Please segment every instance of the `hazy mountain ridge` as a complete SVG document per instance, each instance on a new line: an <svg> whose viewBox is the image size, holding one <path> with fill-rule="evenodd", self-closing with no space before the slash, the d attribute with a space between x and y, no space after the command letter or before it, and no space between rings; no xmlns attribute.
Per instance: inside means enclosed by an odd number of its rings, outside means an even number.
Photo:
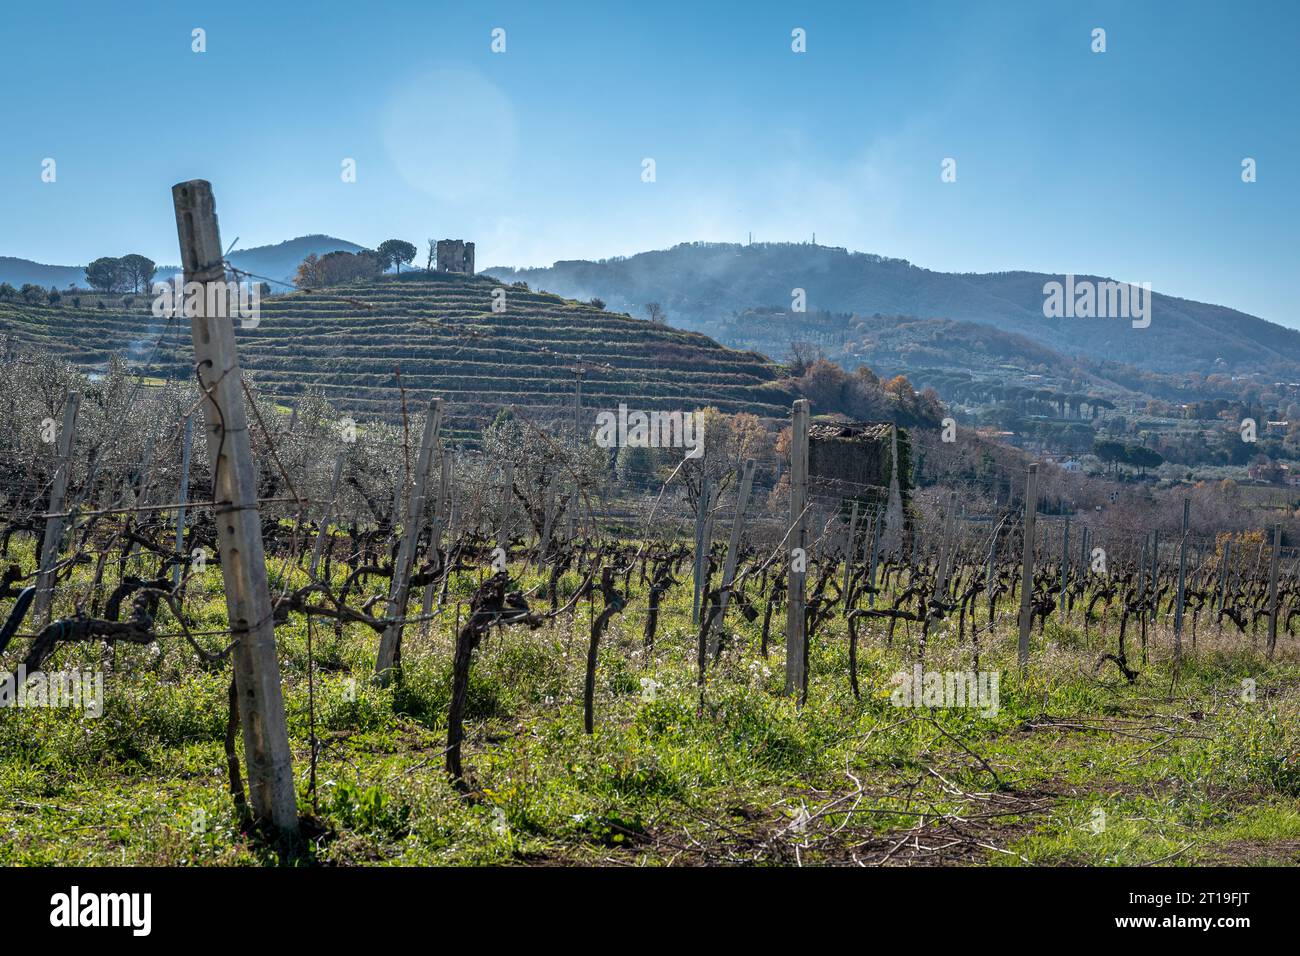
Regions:
<svg viewBox="0 0 1300 956"><path fill-rule="evenodd" d="M1234 309L1154 292L1150 328L1133 328L1128 319L1044 318L1044 283L1064 277L1032 272L946 273L926 269L901 259L806 243L686 243L670 248L603 260L562 260L547 268L492 267L485 274L578 299L600 298L611 308L643 316L647 302L658 302L666 309L670 323L736 342L730 331L749 310L787 310L785 342L804 339L804 326L816 312L841 312L865 319L897 317L970 323L1012 335L1020 345L1032 343L1059 355L1122 363L1162 374L1263 372L1285 380L1300 380L1300 332ZM336 237L316 233L275 244L233 251L228 260L249 273L288 283L303 257L338 250L354 252L364 247ZM71 283L85 285L82 267L50 265L0 256L0 281L65 288ZM949 343L943 332L959 328L939 323L926 330L927 350L960 352L967 329ZM788 313L794 289L805 290L807 313ZM995 350L1011 360L1016 349L1007 339ZM908 344L877 325L890 346ZM161 265L158 279L179 271L179 266ZM747 344L781 358L780 348ZM1107 281L1101 277L1078 273L1077 280ZM914 322L908 334L922 331Z"/></svg>
<svg viewBox="0 0 1300 956"><path fill-rule="evenodd" d="M229 254L228 261L239 269L280 282L290 282L300 262L310 254L322 255L332 251L356 252L365 247L352 242L323 234L311 234L275 244L236 250ZM86 288L84 266L47 265L15 257L0 257L0 282L7 282L17 287L29 283L66 290L70 284ZM159 264L156 278L160 280L181 271L181 266L173 264ZM122 255L131 250L114 251L104 255Z"/></svg>
<svg viewBox="0 0 1300 956"><path fill-rule="evenodd" d="M612 307L643 315L645 302L661 302L673 323L707 331L749 308L788 307L795 288L805 289L808 309L852 312L860 316L903 315L979 323L1021 335L1061 353L1130 363L1141 368L1165 373L1264 370L1300 377L1300 332L1233 309L1153 292L1151 327L1134 329L1128 319L1044 318L1044 283L1064 277L1023 271L960 274L931 271L902 260L812 244L772 243L753 244L687 243L668 249L601 261L568 260L540 269L488 268L488 274L579 298L598 296ZM1103 277L1078 273L1077 280L1108 281Z"/></svg>
<svg viewBox="0 0 1300 956"><path fill-rule="evenodd" d="M44 264L29 260L6 256L0 256L0 282L7 282L17 287L31 283L47 288L52 286L61 289L66 288L70 285L85 285L84 268L79 266L67 266Z"/></svg>

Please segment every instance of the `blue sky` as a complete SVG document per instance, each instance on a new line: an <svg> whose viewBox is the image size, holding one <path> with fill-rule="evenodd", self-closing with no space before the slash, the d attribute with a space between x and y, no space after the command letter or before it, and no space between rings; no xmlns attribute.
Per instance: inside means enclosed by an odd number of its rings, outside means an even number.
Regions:
<svg viewBox="0 0 1300 956"><path fill-rule="evenodd" d="M539 2L133 3L8 4L0 24L0 88L5 91L0 148L0 254L68 265L131 251L177 261L169 186L187 178L213 181L224 238L244 248L320 231L372 246L388 237L475 239L479 268L627 254L691 240L817 240L949 271L1030 270L1105 274L1300 327L1297 161L1300 156L1300 2L1082 2ZM1258 182L1241 182L1242 158L1257 160ZM1106 29L1107 52L1090 52L1092 28ZM791 29L807 31L807 53L791 52ZM207 53L190 51L194 27L207 30ZM957 160L957 182L940 182L941 161ZM491 53L491 30L506 30L506 53ZM41 182L41 161L57 160L57 182ZM341 182L343 159L356 159L357 182ZM656 161L656 182L642 183L642 159Z"/></svg>

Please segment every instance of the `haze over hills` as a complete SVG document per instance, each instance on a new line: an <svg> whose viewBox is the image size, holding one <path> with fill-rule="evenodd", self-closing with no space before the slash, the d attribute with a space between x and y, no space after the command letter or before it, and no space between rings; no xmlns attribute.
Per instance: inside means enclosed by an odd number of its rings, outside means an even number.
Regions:
<svg viewBox="0 0 1300 956"><path fill-rule="evenodd" d="M1224 306L1200 303L1154 291L1150 327L1134 329L1128 319L1044 318L1044 283L1064 277L1028 272L961 274L930 271L903 260L806 243L684 243L670 249L599 261L561 261L542 269L492 268L484 271L505 280L519 280L575 298L599 297L613 308L644 315L646 302L660 302L673 323L711 333L750 309L790 309L794 289L805 289L807 309L870 316L907 316L974 322L1019 335L1062 354L1126 363L1160 373L1262 371L1300 378L1300 332ZM1105 281L1105 277L1078 274L1075 278ZM802 315L794 312L789 320L802 324Z"/></svg>
<svg viewBox="0 0 1300 956"><path fill-rule="evenodd" d="M17 287L30 283L46 288L52 287L63 289L72 285L85 286L85 273L83 267L44 264L25 259L0 255L0 282L7 282Z"/></svg>
<svg viewBox="0 0 1300 956"><path fill-rule="evenodd" d="M357 252L365 247L352 242L323 234L313 234L289 240L276 244L234 251L227 257L231 264L245 271L285 282L291 282L299 264L309 255L321 255L334 251ZM177 265L173 270L180 271Z"/></svg>
<svg viewBox="0 0 1300 956"><path fill-rule="evenodd" d="M322 255L334 251L356 252L364 248L356 243L322 234L313 234L270 245L235 250L227 257L231 264L242 270L283 282L291 281L299 263L310 254ZM86 287L84 266L47 265L20 258L0 257L0 282L7 282L17 287L27 283L64 289L71 285ZM179 265L159 264L156 278L160 280L181 270ZM122 255L131 250L105 251L105 255Z"/></svg>
<svg viewBox="0 0 1300 956"><path fill-rule="evenodd" d="M976 367L1003 363L1065 374L1079 359L1179 377L1189 373L1259 374L1277 380L1300 381L1300 332L1229 308L1153 293L1151 326L1136 329L1128 319L1043 317L1044 283L1061 277L1029 272L955 274L922 269L903 260L806 243L686 243L669 249L597 261L559 261L549 268L489 268L484 274L581 300L599 297L613 310L642 316L649 301L663 304L671 325L704 333L729 346L758 351L782 361L794 342L811 342L847 366L862 363L891 374L921 367ZM364 247L330 235L312 234L276 244L231 252L230 262L251 274L288 282L304 256L339 250L354 252ZM80 267L43 265L19 259L0 258L0 281L66 288L69 282L85 283ZM790 311L793 290L805 290L806 312ZM159 266L158 279L178 270L175 266Z"/></svg>

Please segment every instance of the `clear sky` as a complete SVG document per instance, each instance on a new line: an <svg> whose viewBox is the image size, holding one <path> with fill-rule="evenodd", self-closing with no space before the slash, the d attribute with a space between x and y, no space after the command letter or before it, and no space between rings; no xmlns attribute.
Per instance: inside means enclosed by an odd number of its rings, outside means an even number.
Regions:
<svg viewBox="0 0 1300 956"><path fill-rule="evenodd" d="M395 236L423 245L430 236L475 239L479 268L623 255L691 240L816 240L948 271L1030 270L1105 274L1300 327L1297 164L1300 160L1300 2L1050 2L909 2L594 0L586 2L371 2L65 3L6 3L0 21L0 254L66 265L137 251L164 263L178 260L169 186L183 178L213 181L224 239L246 248L320 231L371 246ZM1244 157L1256 159L1258 182L1242 183ZM941 162L956 159L957 182L941 183ZM805 29L807 53L791 51L793 29ZM1106 53L1091 52L1095 27L1106 29ZM195 27L206 30L206 53L191 52ZM492 53L492 30L505 29L506 52ZM40 179L45 158L57 160L55 183ZM356 183L340 179L346 158L356 160ZM655 159L655 182L641 181L644 158Z"/></svg>

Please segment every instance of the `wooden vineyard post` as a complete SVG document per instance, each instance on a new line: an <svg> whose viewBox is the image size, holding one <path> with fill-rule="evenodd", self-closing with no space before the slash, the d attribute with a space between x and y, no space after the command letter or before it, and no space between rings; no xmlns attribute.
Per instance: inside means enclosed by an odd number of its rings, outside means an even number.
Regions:
<svg viewBox="0 0 1300 956"><path fill-rule="evenodd" d="M868 584L870 589L868 593L868 606L874 608L877 565L881 535L881 524L884 514L883 509L878 505L874 512L872 524L868 571Z"/></svg>
<svg viewBox="0 0 1300 956"><path fill-rule="evenodd" d="M989 547L986 555L985 582L985 599L989 604L989 625L991 630L994 614L993 600L995 585L995 560L997 548L997 536L1001 527L1000 523L995 525L990 536Z"/></svg>
<svg viewBox="0 0 1300 956"><path fill-rule="evenodd" d="M574 411L573 446L576 453L580 446L580 423L582 407L582 379L585 373L584 368L578 367L574 369L575 379ZM578 362L581 363L583 357L577 356Z"/></svg>
<svg viewBox="0 0 1300 956"><path fill-rule="evenodd" d="M346 454L340 451L336 456L330 486L328 498L321 516L320 522L309 566L309 575L314 579L316 575L326 542L329 536L333 512L337 505L337 496Z"/></svg>
<svg viewBox="0 0 1300 956"><path fill-rule="evenodd" d="M693 626L698 626L700 618L703 582L706 565L705 563L708 545L705 541L705 532L707 524L707 517L711 504L711 483L708 475L702 475L695 529L695 550L693 566L693 591L692 622Z"/></svg>
<svg viewBox="0 0 1300 956"><path fill-rule="evenodd" d="M852 571L858 520L859 506L858 500L853 500L850 521L848 527L844 558L845 566L842 592L844 596L846 615L850 609L852 595L850 591L852 580Z"/></svg>
<svg viewBox="0 0 1300 956"><path fill-rule="evenodd" d="M444 449L443 454L451 458L446 466L448 481L446 501L446 533L448 542L447 557L440 570L441 581L438 600L438 608L442 607L445 599L451 571L451 557L453 545L460 531L459 523L460 517L460 500L458 487L454 480L455 474L456 456L448 449Z"/></svg>
<svg viewBox="0 0 1300 956"><path fill-rule="evenodd" d="M201 179L175 185L172 190L185 282L203 283L206 294L194 297L191 324L212 475L214 510L230 630L234 638L233 661L247 768L250 801L255 817L293 835L298 831L297 806L259 514L254 466L231 315L208 315L227 302L224 261L211 185Z"/></svg>
<svg viewBox="0 0 1300 956"><path fill-rule="evenodd" d="M430 617L438 581L446 569L442 568L441 547L444 526L446 522L447 502L451 478L451 456L445 449L441 456L439 489L434 504L434 512L430 538L429 553L438 564L439 574L431 579L425 586L421 603L422 634L427 635L432 627Z"/></svg>
<svg viewBox="0 0 1300 956"><path fill-rule="evenodd" d="M134 506L140 508L147 506L147 497L151 482L154 448L156 438L155 434L150 434L144 453L134 496ZM128 553L128 557L133 559L133 563L138 569L139 561L134 560L140 549L138 541L132 541Z"/></svg>
<svg viewBox="0 0 1300 956"><path fill-rule="evenodd" d="M540 571L545 565L545 561L553 529L555 514L555 480L553 476L548 483L544 494L543 511L543 525L537 551L536 567Z"/></svg>
<svg viewBox="0 0 1300 956"><path fill-rule="evenodd" d="M1146 567L1148 554L1149 536L1144 534L1142 549L1138 564L1137 593L1139 597L1139 619L1144 621L1144 615L1141 609L1146 599Z"/></svg>
<svg viewBox="0 0 1300 956"><path fill-rule="evenodd" d="M1024 520L1021 593L1020 598L1018 662L1022 669L1028 665L1032 619L1033 574L1034 566L1035 523L1037 500L1038 463L1030 463L1028 469L1025 501Z"/></svg>
<svg viewBox="0 0 1300 956"><path fill-rule="evenodd" d="M1088 585L1088 576L1092 571L1091 551L1088 550L1088 542L1092 540L1092 533L1085 524L1079 532L1079 561L1077 574L1079 579L1079 605L1083 612L1083 625L1086 629L1088 625L1088 598L1086 593Z"/></svg>
<svg viewBox="0 0 1300 956"><path fill-rule="evenodd" d="M504 463L503 484L501 495L497 546L508 555L510 539L509 528L510 504L513 486L514 466L512 462Z"/></svg>
<svg viewBox="0 0 1300 956"><path fill-rule="evenodd" d="M1159 575L1160 571L1159 552L1159 530L1152 530L1152 544L1151 565L1149 575L1149 581L1151 588L1151 610L1150 617L1151 627L1154 628L1158 617L1159 593Z"/></svg>
<svg viewBox="0 0 1300 956"><path fill-rule="evenodd" d="M809 455L809 402L805 398L793 402L792 415L790 494L789 580L787 598L786 659L786 695L797 693L800 704L806 700L808 682L805 608L806 548L806 510Z"/></svg>
<svg viewBox="0 0 1300 956"><path fill-rule="evenodd" d="M392 529L395 533L402 516L403 495L405 494L410 479L409 464L403 469L399 469L394 485L393 496L391 504L391 521Z"/></svg>
<svg viewBox="0 0 1300 956"><path fill-rule="evenodd" d="M376 665L376 682L381 686L386 686L393 676L409 597L411 568L419 535L420 522L423 515L430 469L442 416L441 401L432 399L426 412L423 432L417 458L413 488L409 499L397 556L395 561L386 612L388 622L381 637Z"/></svg>
<svg viewBox="0 0 1300 956"><path fill-rule="evenodd" d="M1187 542L1189 526L1190 499L1184 497L1183 502L1182 531L1179 558L1179 569L1177 583L1174 630L1174 658L1176 663L1181 657L1182 651L1182 634L1184 610Z"/></svg>
<svg viewBox="0 0 1300 956"><path fill-rule="evenodd" d="M1091 530L1085 526L1082 530L1080 548L1080 566L1079 570L1080 580L1086 589L1091 572L1090 548ZM1086 594L1081 594L1081 603L1083 622L1086 632L1087 626L1087 617L1088 611Z"/></svg>
<svg viewBox="0 0 1300 956"><path fill-rule="evenodd" d="M75 424L81 398L80 392L69 392L64 402L61 428L57 438L57 462L48 505L49 516L46 520L34 600L33 621L42 628L51 622L53 590L61 542L65 525L64 511L71 468L71 455L75 433Z"/></svg>
<svg viewBox="0 0 1300 956"><path fill-rule="evenodd" d="M716 657L719 652L721 635L724 626L725 614L730 595L730 588L735 576L744 525L745 516L751 491L755 464L754 459L747 459L743 467L742 477L737 495L735 516L733 520L724 567L718 611L710 634L709 651L710 657Z"/></svg>
<svg viewBox="0 0 1300 956"><path fill-rule="evenodd" d="M956 547L953 542L955 521L955 498L949 502L943 524L943 528L936 557L935 583L933 597L936 602L946 593L951 564L955 556Z"/></svg>
<svg viewBox="0 0 1300 956"><path fill-rule="evenodd" d="M179 586L182 578L182 573L185 566L185 544L186 508L188 497L193 433L193 415L186 415L184 423L181 470L177 501L178 505L176 520L176 542L175 546L178 557L178 561L174 568L173 581L174 587Z"/></svg>
<svg viewBox="0 0 1300 956"><path fill-rule="evenodd" d="M1281 535L1280 524L1275 523L1273 527L1273 536L1271 557L1269 573L1269 593L1268 600L1269 622L1267 653L1270 661L1274 657L1277 635L1278 604L1277 593Z"/></svg>
<svg viewBox="0 0 1300 956"><path fill-rule="evenodd" d="M1226 537L1224 544L1216 608L1216 624L1218 631L1222 630L1222 620L1220 616L1226 599L1226 590L1228 581L1231 558L1231 548L1232 542L1231 537Z"/></svg>
<svg viewBox="0 0 1300 956"><path fill-rule="evenodd" d="M704 547L701 558L701 603L708 586L709 576L709 560L711 556L711 548L713 539L714 519L714 511L720 497L720 487L714 487L710 502L710 507L705 522L703 532Z"/></svg>
<svg viewBox="0 0 1300 956"><path fill-rule="evenodd" d="M1059 602L1060 620L1065 624L1068 616L1067 598L1069 583L1070 571L1069 530L1070 524L1068 516L1064 521L1062 551L1062 560L1060 594Z"/></svg>

